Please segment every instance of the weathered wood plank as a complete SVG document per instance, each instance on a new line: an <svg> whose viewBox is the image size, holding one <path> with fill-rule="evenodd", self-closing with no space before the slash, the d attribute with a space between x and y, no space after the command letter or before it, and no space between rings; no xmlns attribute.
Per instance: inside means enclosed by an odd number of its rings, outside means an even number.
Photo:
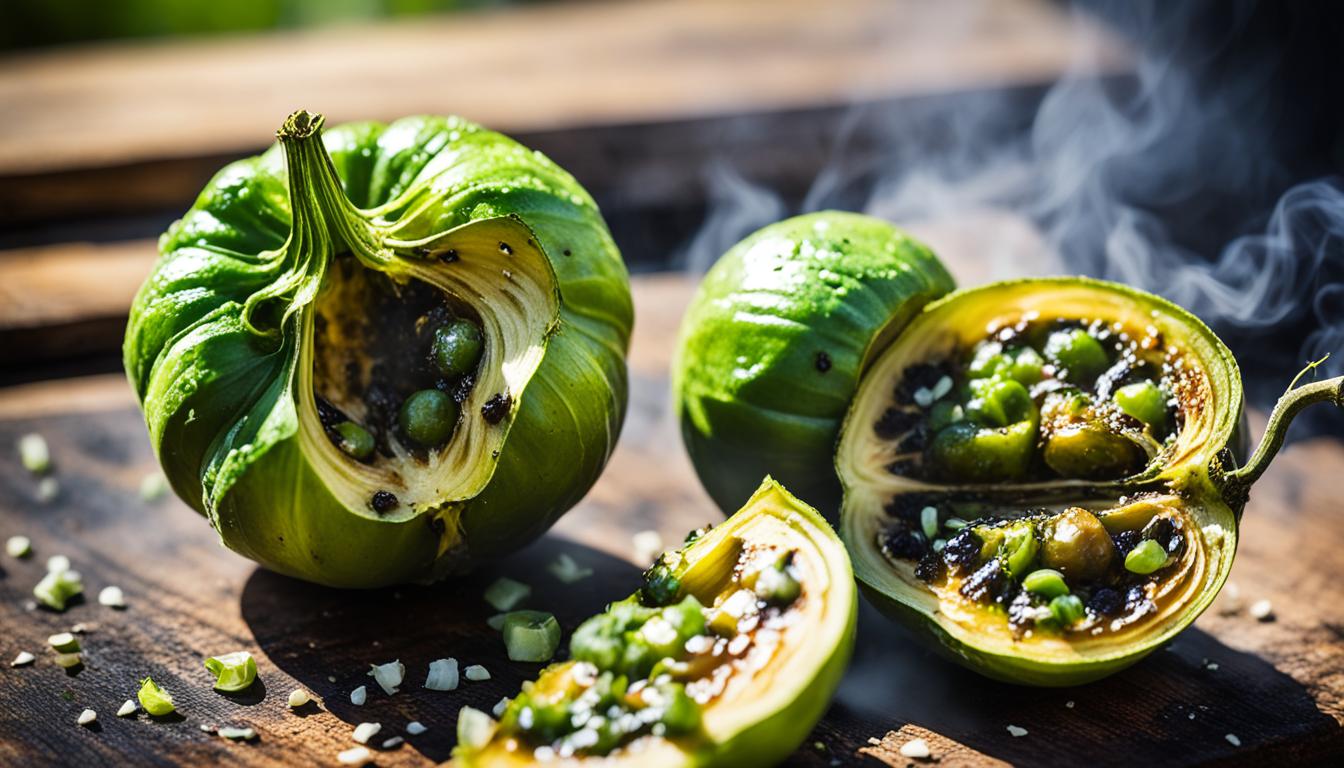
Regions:
<svg viewBox="0 0 1344 768"><path fill-rule="evenodd" d="M432 730L379 757L380 766L420 766L442 759L452 747L455 712L462 704L488 708L535 671L535 665L508 664L478 594L495 574L523 575L540 591L536 603L555 610L567 632L584 616L632 589L637 577L629 535L641 529L658 529L667 541L719 516L695 482L668 409L666 371L676 325L691 289L683 277L636 278L637 325L631 353L632 399L626 430L611 465L591 494L539 544L481 574L447 585L354 593L318 588L269 574L218 546L207 525L175 498L147 505L136 494L140 478L155 467L129 392L118 376L0 389L0 537L22 532L35 540L36 558L0 562L0 661L26 648L40 657L32 668L0 668L0 765L211 763L230 765L330 764L358 721L379 721L389 737L414 718ZM1344 533L1333 478L1344 475L1344 451L1335 440L1316 439L1291 446L1258 485L1246 513L1241 552L1231 576L1243 595L1237 610L1224 598L1171 646L1125 673L1076 690L1038 691L990 683L936 658L865 606L856 657L828 716L791 762L818 766L869 759L904 766L896 750L910 737L926 737L947 765L1035 764L1158 765L1324 763L1344 749L1344 556L1337 545ZM84 574L91 600L60 615L22 607L47 555L66 553ZM264 687L235 698L212 693L202 657L242 648L257 654ZM43 431L51 444L62 492L44 505L8 445L27 430ZM184 715L180 721L120 720L111 715L145 673L171 688ZM427 662L444 655L487 665L495 678L444 694L420 690ZM89 624L87 668L72 677L53 665L43 639L77 622ZM368 682L365 665L396 658L409 665L406 689L391 698L373 692L364 708L349 704L348 690ZM594 578L562 589L541 568L561 548L598 571ZM262 735L254 744L231 744L201 731L199 725L250 724ZM131 607L120 613L98 606L91 598L106 583L124 587ZM300 684L324 698L326 705L291 714L283 699ZM1244 608L1260 597L1273 600L1277 621L1260 624ZM100 729L84 730L73 721L85 705L99 711ZM1008 736L1008 723L1029 729L1025 738Z"/></svg>

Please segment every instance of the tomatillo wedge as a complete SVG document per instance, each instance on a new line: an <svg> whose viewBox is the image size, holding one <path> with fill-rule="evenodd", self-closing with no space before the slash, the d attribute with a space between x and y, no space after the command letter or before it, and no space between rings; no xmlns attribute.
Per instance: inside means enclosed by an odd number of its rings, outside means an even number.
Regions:
<svg viewBox="0 0 1344 768"><path fill-rule="evenodd" d="M269 152L225 166L160 241L161 255L132 306L124 347L124 366L144 411L153 447L175 492L209 520L227 546L275 571L326 585L356 587L430 581L523 545L544 531L594 483L618 439L627 400L626 352L632 314L626 267L592 199L569 175L543 156L482 127L453 117L411 117L389 124L355 123L324 130L321 116L298 111L285 121Z"/></svg>
<svg viewBox="0 0 1344 768"><path fill-rule="evenodd" d="M822 516L767 478L738 513L706 532L697 532L681 550L664 553L645 575L645 586L582 624L571 637L569 660L551 665L504 705L497 722L474 711L452 758L458 766L507 766L556 763L649 766L726 766L775 764L796 750L825 711L853 650L856 618L856 589L845 548Z"/></svg>
<svg viewBox="0 0 1344 768"><path fill-rule="evenodd" d="M755 478L770 474L827 515L837 512L841 490L832 470L834 447L841 423L864 367L926 303L954 289L952 277L927 247L885 221L858 214L828 211L795 217L760 229L733 247L706 273L683 321L673 373L673 397L682 436L702 484L726 514L750 492Z"/></svg>
<svg viewBox="0 0 1344 768"><path fill-rule="evenodd" d="M845 491L840 528L865 595L959 663L996 679L1048 687L1091 681L1133 664L1191 624L1216 596L1233 564L1239 520L1250 486L1269 464L1294 414L1312 402L1344 403L1344 379L1292 386L1273 411L1263 443L1240 469L1243 397L1238 364L1220 340L1198 319L1169 301L1120 285L1078 277L1012 281L959 292L930 305L880 354L864 376L844 424L835 462ZM1018 471L988 479L961 457L952 462L938 452L936 439L923 448L909 435L938 428L1000 434L1031 418L1030 409L1039 410L1040 435L1023 456L1019 445L983 444L988 465L1012 458ZM1013 417L969 405L987 392L984 377L1022 384L997 356L1046 360L1025 404L1014 398ZM932 403L912 399L902 381L912 375L927 380L930 368L953 380L942 399ZM893 410L910 434L890 433ZM948 411L961 416L948 427Z"/></svg>

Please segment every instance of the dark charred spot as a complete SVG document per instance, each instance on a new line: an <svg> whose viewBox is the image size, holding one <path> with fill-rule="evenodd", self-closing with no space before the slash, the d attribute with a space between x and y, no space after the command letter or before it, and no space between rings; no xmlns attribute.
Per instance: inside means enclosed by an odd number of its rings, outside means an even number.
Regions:
<svg viewBox="0 0 1344 768"><path fill-rule="evenodd" d="M481 411L483 417L489 424L497 424L507 416L512 406L512 397L507 393L501 393L493 396L482 406Z"/></svg>
<svg viewBox="0 0 1344 768"><path fill-rule="evenodd" d="M564 249L563 251L563 255L566 256L571 256L573 252L569 249Z"/></svg>
<svg viewBox="0 0 1344 768"><path fill-rule="evenodd" d="M1030 593L1025 590L1019 590L1008 603L1006 610L1010 626L1018 632L1028 627L1036 625L1036 603Z"/></svg>
<svg viewBox="0 0 1344 768"><path fill-rule="evenodd" d="M380 514L386 513L396 508L399 502L396 496L390 492L385 490L380 490L373 493L370 504L373 510Z"/></svg>
<svg viewBox="0 0 1344 768"><path fill-rule="evenodd" d="M917 467L914 461L906 459L891 462L886 466L886 470L893 475L902 476L907 476L913 474Z"/></svg>
<svg viewBox="0 0 1344 768"><path fill-rule="evenodd" d="M816 355L815 362L814 364L817 371L824 373L828 372L832 366L832 362L830 356L824 351L819 351Z"/></svg>
<svg viewBox="0 0 1344 768"><path fill-rule="evenodd" d="M429 256L432 252L430 248L424 246L420 246L413 249L412 251L416 256L425 257Z"/></svg>
<svg viewBox="0 0 1344 768"><path fill-rule="evenodd" d="M895 390L895 397L898 403L908 403L913 402L914 393L921 388L932 388L945 373L944 366L927 363L919 363L906 368Z"/></svg>
<svg viewBox="0 0 1344 768"><path fill-rule="evenodd" d="M1087 610L1099 616L1113 616L1117 614L1123 609L1125 602L1119 591L1106 587L1100 587L1093 591L1086 604Z"/></svg>
<svg viewBox="0 0 1344 768"><path fill-rule="evenodd" d="M1118 533L1112 536L1112 540L1116 549L1121 556L1128 554L1140 541L1142 537L1139 531L1129 530Z"/></svg>
<svg viewBox="0 0 1344 768"><path fill-rule="evenodd" d="M446 526L442 518L438 517L431 517L429 520L430 527L434 534L440 536L444 533Z"/></svg>
<svg viewBox="0 0 1344 768"><path fill-rule="evenodd" d="M978 535L970 528L965 528L947 541L942 553L944 559L948 565L961 569L967 569L974 565L981 551L982 543Z"/></svg>
<svg viewBox="0 0 1344 768"><path fill-rule="evenodd" d="M341 423L349 420L347 416L341 411L324 398L317 396L315 400L320 423L325 429L330 429Z"/></svg>
<svg viewBox="0 0 1344 768"><path fill-rule="evenodd" d="M1127 614L1140 614L1145 612L1153 605L1143 584L1136 584L1129 587L1124 596L1124 609Z"/></svg>
<svg viewBox="0 0 1344 768"><path fill-rule="evenodd" d="M911 428L922 419L918 413L904 410L893 407L888 407L875 423L873 428L876 435L883 439L893 439Z"/></svg>
<svg viewBox="0 0 1344 768"><path fill-rule="evenodd" d="M1150 539L1157 542L1170 555L1176 555L1184 548L1184 537L1180 529L1169 517L1155 517L1145 526L1141 533L1142 539Z"/></svg>
<svg viewBox="0 0 1344 768"><path fill-rule="evenodd" d="M508 244L500 241L498 248L500 252L506 255L512 255L513 251L512 247Z"/></svg>
<svg viewBox="0 0 1344 768"><path fill-rule="evenodd" d="M459 404L465 401L470 394L474 386L474 375L470 374L466 374L452 383L445 391Z"/></svg>
<svg viewBox="0 0 1344 768"><path fill-rule="evenodd" d="M930 549L919 561L915 569L915 576L925 582L932 582L940 578L945 572L945 564L940 554Z"/></svg>
<svg viewBox="0 0 1344 768"><path fill-rule="evenodd" d="M891 556L899 559L910 560L917 560L923 557L928 551L928 543L923 534L904 525L898 525L892 527L888 532L882 544L884 550Z"/></svg>
<svg viewBox="0 0 1344 768"><path fill-rule="evenodd" d="M440 252L438 257L441 262L446 263L453 263L459 261L459 255L456 249L447 249L447 250Z"/></svg>
<svg viewBox="0 0 1344 768"><path fill-rule="evenodd" d="M902 519L912 524L918 523L923 508L931 505L932 499L924 494L903 494L894 497L883 509L888 515Z"/></svg>
<svg viewBox="0 0 1344 768"><path fill-rule="evenodd" d="M993 602L999 602L1012 582L997 557L989 560L974 572L964 581L959 589L960 594L964 597L975 602L985 604Z"/></svg>

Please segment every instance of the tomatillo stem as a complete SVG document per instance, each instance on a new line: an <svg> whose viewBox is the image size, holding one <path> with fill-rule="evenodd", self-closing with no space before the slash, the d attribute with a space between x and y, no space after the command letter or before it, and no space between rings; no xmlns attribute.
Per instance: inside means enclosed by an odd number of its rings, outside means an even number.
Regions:
<svg viewBox="0 0 1344 768"><path fill-rule="evenodd" d="M1341 376L1289 389L1278 401L1271 414L1262 439L1255 451L1243 467L1227 473L1226 481L1230 490L1245 493L1264 472L1284 442L1289 424L1300 411L1311 405L1322 402L1329 402L1344 409L1344 376ZM1309 366L1308 370L1318 365L1319 361Z"/></svg>

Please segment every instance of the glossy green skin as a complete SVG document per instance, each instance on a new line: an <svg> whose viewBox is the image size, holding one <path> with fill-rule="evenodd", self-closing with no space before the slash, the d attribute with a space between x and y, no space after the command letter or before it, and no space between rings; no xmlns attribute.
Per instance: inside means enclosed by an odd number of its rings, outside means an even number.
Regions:
<svg viewBox="0 0 1344 768"><path fill-rule="evenodd" d="M1226 579L1237 544L1237 525L1246 499L1225 491L1219 478L1246 454L1245 421L1240 373L1234 357L1217 336L1194 315L1164 299L1124 285L1085 278L1044 278L997 283L957 292L928 307L930 312L961 302L995 301L996 291L1038 285L1044 290L1055 285L1074 283L1123 296L1136 305L1179 318L1189 325L1191 338L1168 338L1169 343L1206 346L1225 386L1219 389L1220 409L1229 416L1209 439L1217 444L1210 466L1176 466L1116 482L1102 482L1077 490L1077 498L1087 497L1089 490L1116 496L1140 490L1166 488L1179 492L1227 531L1227 562L1217 572L1209 574L1200 595L1188 607L1178 628L1117 649L1111 656L1084 661L1065 659L1045 661L986 651L949 633L937 618L888 593L880 586L881 574L856 553L855 570L863 594L885 615L907 626L940 655L992 679L1010 683L1046 687L1073 686L1095 681L1133 665L1174 637L1197 618L1213 601ZM846 506L842 511L840 533L851 553L870 544L855 539L852 525L860 513Z"/></svg>
<svg viewBox="0 0 1344 768"><path fill-rule="evenodd" d="M925 304L953 289L954 281L930 250L887 222L858 214L829 211L791 218L758 230L728 251L705 276L683 322L673 374L673 395L683 439L704 487L727 514L754 489L755 479L770 474L825 514L834 514L839 507L840 487L832 469L836 436L871 347L894 334ZM819 370L818 353L829 357L829 370Z"/></svg>
<svg viewBox="0 0 1344 768"><path fill-rule="evenodd" d="M338 502L299 449L296 408L289 381L297 359L298 334L289 324L279 344L248 329L240 318L243 301L276 280L275 272L261 267L258 254L285 247L292 220L283 147L224 167L201 193L193 207L160 238L161 256L133 304L124 345L124 369L143 407L153 446L176 493L212 522L226 545L274 570L331 586L366 587L432 579L523 545L543 532L594 483L616 443L627 400L626 350L633 316L626 269L594 202L575 180L552 162L508 138L457 118L412 116L391 124L355 123L331 128L321 136L349 203L364 210L392 203L404 212L398 235L406 239L426 237L473 222L514 215L534 233L558 280L561 302L559 328L551 332L542 361L514 410L512 426L491 480L461 511L462 545L443 553L428 515L393 522ZM432 161L437 172L422 173Z"/></svg>

